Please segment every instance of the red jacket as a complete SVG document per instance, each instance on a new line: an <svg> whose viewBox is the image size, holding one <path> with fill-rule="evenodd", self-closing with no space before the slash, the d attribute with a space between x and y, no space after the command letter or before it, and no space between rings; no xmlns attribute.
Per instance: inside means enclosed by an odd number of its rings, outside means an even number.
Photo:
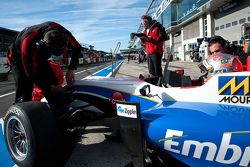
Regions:
<svg viewBox="0 0 250 167"><path fill-rule="evenodd" d="M22 70L37 86L42 87L49 87L57 84L57 78L53 72L53 68L52 70L47 60L51 55L46 52L42 52L37 48L37 44L44 36L44 34L50 30L56 30L66 34L69 36L68 40L68 47L71 51L71 59L69 69L76 69L78 63L79 55L81 51L81 46L69 31L59 24L54 22L44 22L44 23L25 28L24 30L20 32L11 46L8 56L8 63L11 65L17 65L22 68Z"/></svg>
<svg viewBox="0 0 250 167"><path fill-rule="evenodd" d="M160 37L160 36L157 24L160 24L158 23L154 23L149 29L149 30L148 34L147 31L148 29L145 29L143 33L149 37L151 41L150 42L145 40L142 40L142 43L144 43L146 48L146 51L147 55L155 54L159 53L157 54L162 54L163 52L163 41L159 39Z"/></svg>
<svg viewBox="0 0 250 167"><path fill-rule="evenodd" d="M64 81L64 75L62 70L60 66L60 63L50 60L48 60L49 65L57 79L57 83L54 84L57 85L63 85ZM36 86L37 87L34 87L32 94L32 100L35 101L40 101L44 96L43 92L42 92L41 88Z"/></svg>

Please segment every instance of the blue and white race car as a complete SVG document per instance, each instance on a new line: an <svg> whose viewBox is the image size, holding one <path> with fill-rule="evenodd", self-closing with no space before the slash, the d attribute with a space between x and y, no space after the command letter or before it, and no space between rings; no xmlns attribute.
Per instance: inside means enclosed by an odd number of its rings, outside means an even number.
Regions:
<svg viewBox="0 0 250 167"><path fill-rule="evenodd" d="M128 149L132 157L134 166L246 166L250 166L250 86L250 71L237 72L218 74L209 79L204 85L196 86L191 85L187 86L173 87L159 87L136 78L93 77L75 82L73 94L73 101L66 110L68 111L72 110L74 114L70 114L71 118L77 118L84 119L84 111L91 111L87 107L92 107L91 112L103 112L105 116L118 116L120 121L120 130L122 138ZM46 162L49 157L47 153L53 153L54 145L57 139L56 132L58 128L52 115L48 107L42 103L36 104L33 103L26 106L15 106L11 108L5 119L5 133L8 149L12 157L19 166L32 166L37 165L41 162ZM47 115L45 119L41 119L42 115L29 114L35 112L29 112L30 108L45 112L38 112ZM186 81L185 76L174 74L175 78L179 78L180 82ZM16 143L16 141L13 129L20 135L16 135L21 143ZM51 129L50 133L44 132L44 128ZM38 125L47 123L47 127ZM171 80L170 73L166 77Z"/></svg>
<svg viewBox="0 0 250 167"><path fill-rule="evenodd" d="M235 73L226 73L213 76L208 82L201 86L175 87L168 88L160 87L139 80L134 78L122 78L118 79L112 78L103 78L86 80L78 82L75 84L77 90L91 96L116 102L117 115L120 117L122 137L136 161L137 166L145 166L146 162L144 159L150 158L151 154L156 154L160 162L166 165L181 166L246 166L250 165L250 100L249 84L250 80L250 72L237 72ZM146 151L151 149L150 154ZM138 143L133 142L138 141Z"/></svg>

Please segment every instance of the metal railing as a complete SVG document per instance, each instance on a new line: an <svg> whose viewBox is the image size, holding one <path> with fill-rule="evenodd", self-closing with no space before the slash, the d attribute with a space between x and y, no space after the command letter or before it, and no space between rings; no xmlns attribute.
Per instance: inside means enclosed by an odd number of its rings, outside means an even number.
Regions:
<svg viewBox="0 0 250 167"><path fill-rule="evenodd" d="M115 62L116 63L116 59L116 55L121 45L121 42L118 42L115 49L113 53L112 52L111 50L112 55L112 75L113 77L114 70L114 64L113 66L114 62L113 61L115 61ZM115 64L115 66L117 65ZM115 60L113 60L113 59L114 59Z"/></svg>

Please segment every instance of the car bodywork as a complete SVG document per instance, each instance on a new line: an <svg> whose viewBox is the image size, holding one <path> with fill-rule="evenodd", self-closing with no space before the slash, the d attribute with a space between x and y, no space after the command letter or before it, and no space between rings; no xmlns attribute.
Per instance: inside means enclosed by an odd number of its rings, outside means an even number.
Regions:
<svg viewBox="0 0 250 167"><path fill-rule="evenodd" d="M250 138L249 105L250 101L249 92L250 72L236 72L215 75L207 82L201 86L175 87L168 88L156 86L133 77L123 77L119 78L109 77L93 77L82 80L76 81L74 85L74 95L84 98L82 100L101 110L105 110L107 115L116 115L138 121L140 126L135 126L143 137L139 140L143 146L138 148L142 154L140 158L145 159L148 155L145 147L149 144L152 149L166 158L171 157L167 164L179 166L180 162L183 166L249 166L250 158ZM124 141L130 149L135 149L128 146L132 143ZM135 166L144 166L143 161Z"/></svg>
<svg viewBox="0 0 250 167"><path fill-rule="evenodd" d="M135 78L102 78L85 80L77 82L75 86L77 91L84 92L91 95L109 99L115 102L123 101L128 102L128 105L117 107L117 113L122 112L122 117L137 118L135 115L135 109L129 103L131 102L140 104L139 111L141 116L140 120L142 129L143 138L154 147L154 149L165 154L186 165L191 166L249 166L250 158L250 130L249 113L250 109L249 105L250 101L249 90L249 72L237 72L233 73L226 73L213 76L208 82L201 86L177 87L167 88L155 86ZM146 96L141 94L141 88L149 87L150 91ZM119 93L119 97L114 95Z"/></svg>

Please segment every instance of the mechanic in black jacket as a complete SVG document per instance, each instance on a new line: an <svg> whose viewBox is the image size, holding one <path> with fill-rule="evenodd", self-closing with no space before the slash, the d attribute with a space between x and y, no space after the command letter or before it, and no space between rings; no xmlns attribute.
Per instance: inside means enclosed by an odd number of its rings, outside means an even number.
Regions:
<svg viewBox="0 0 250 167"><path fill-rule="evenodd" d="M41 88L48 102L52 107L58 104L62 103L62 95L64 92L64 88L57 83L57 79L55 75L50 67L48 60L52 55L59 56L63 53L67 53L68 49L72 50L71 60L66 75L66 80L68 85L72 86L74 79L74 71L77 67L79 55L81 51L81 46L68 30L59 24L54 22L45 22L40 24L31 26L26 28L19 33L10 47L8 55L8 63L11 67L15 81L16 85L16 92L15 103L28 101L32 101L32 92L34 83Z"/></svg>

